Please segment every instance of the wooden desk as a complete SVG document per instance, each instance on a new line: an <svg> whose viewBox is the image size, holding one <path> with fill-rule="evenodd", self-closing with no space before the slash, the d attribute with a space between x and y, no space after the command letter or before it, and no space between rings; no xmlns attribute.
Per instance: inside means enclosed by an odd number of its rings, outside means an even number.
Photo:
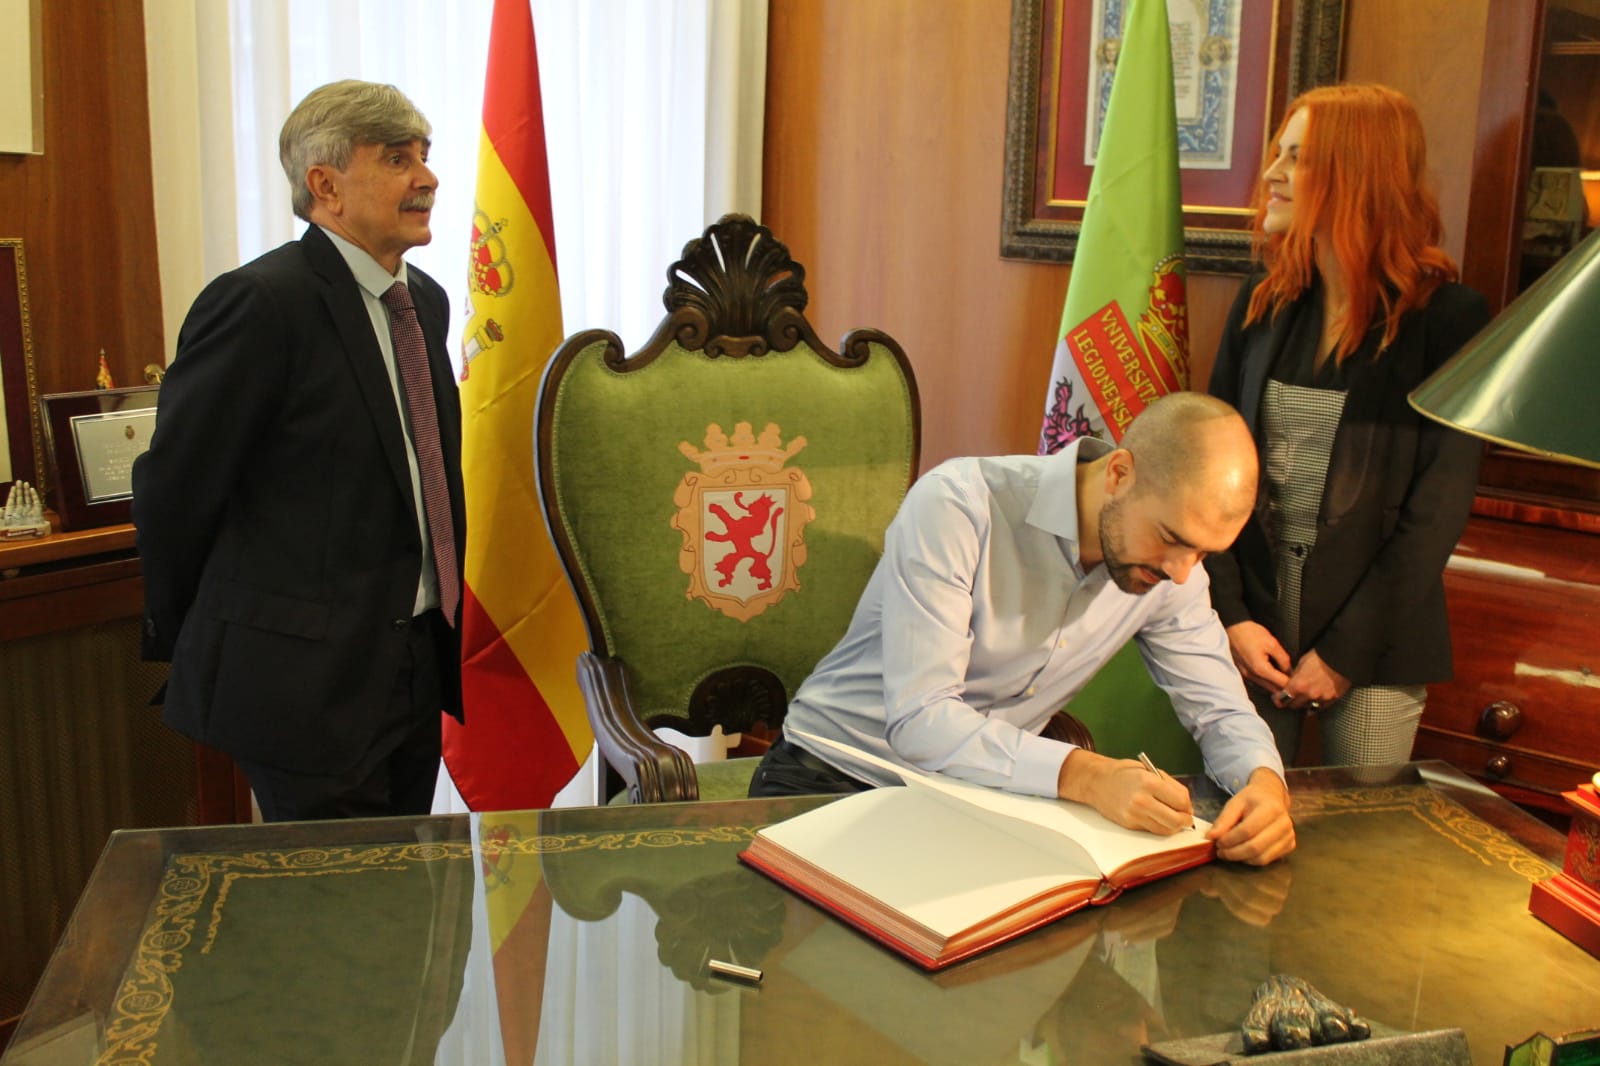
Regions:
<svg viewBox="0 0 1600 1066"><path fill-rule="evenodd" d="M1141 1038L1201 1036L1236 1026L1255 984L1272 973L1294 973L1384 1026L1411 1031L1461 1026L1479 1063L1500 1064L1506 1042L1594 1025L1600 963L1527 913L1530 884L1554 872L1563 840L1547 826L1440 762L1381 769L1291 771L1301 846L1290 860L1261 870L1218 863L1143 887L931 977L735 861L756 827L827 800L822 797L353 822L126 832L114 835L2 1064L136 1062L485 1062L604 1063L634 1062L956 1064L1050 1061L1048 1048L1071 1046L1078 1061L1131 1062ZM709 976L710 957L763 969L762 984L746 987ZM1197 788L1202 814L1216 810L1217 795Z"/></svg>

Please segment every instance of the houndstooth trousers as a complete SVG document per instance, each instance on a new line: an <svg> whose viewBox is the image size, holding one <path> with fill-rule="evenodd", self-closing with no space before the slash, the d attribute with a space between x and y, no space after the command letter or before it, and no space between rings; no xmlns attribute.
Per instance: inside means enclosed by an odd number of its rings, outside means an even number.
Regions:
<svg viewBox="0 0 1600 1066"><path fill-rule="evenodd" d="M1302 571L1316 539L1317 522L1332 444L1346 397L1342 391L1295 386L1268 380L1260 414L1266 442L1264 471L1272 517L1279 604L1288 634L1298 635ZM1426 687L1369 685L1351 689L1344 697L1315 711L1321 735L1324 765L1380 765L1408 761L1426 697ZM1277 708L1270 694L1252 685L1251 698L1272 729L1286 766L1291 764L1299 748L1306 711ZM1301 649L1292 645L1286 650L1298 661Z"/></svg>

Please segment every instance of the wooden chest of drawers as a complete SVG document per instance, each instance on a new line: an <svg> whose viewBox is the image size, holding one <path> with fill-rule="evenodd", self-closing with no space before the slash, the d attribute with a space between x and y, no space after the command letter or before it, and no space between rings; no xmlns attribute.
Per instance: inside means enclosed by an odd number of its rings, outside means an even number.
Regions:
<svg viewBox="0 0 1600 1066"><path fill-rule="evenodd" d="M1455 681L1429 687L1429 698L1414 749L1414 757L1445 759L1519 803L1567 813L1559 793L1589 779L1600 767L1600 535L1475 515L1454 554L1445 575L1454 649Z"/></svg>

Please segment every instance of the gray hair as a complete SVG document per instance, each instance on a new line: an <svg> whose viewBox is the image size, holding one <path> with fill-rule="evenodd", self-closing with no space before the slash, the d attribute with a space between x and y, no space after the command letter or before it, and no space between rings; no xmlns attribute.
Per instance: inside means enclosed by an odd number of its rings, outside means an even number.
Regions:
<svg viewBox="0 0 1600 1066"><path fill-rule="evenodd" d="M285 121L279 140L279 159L291 186L293 211L299 218L309 221L314 199L306 182L306 173L312 166L326 165L342 171L348 167L355 146L403 144L417 139L429 144L432 126L409 99L394 86L354 80L342 80L315 89L298 104Z"/></svg>

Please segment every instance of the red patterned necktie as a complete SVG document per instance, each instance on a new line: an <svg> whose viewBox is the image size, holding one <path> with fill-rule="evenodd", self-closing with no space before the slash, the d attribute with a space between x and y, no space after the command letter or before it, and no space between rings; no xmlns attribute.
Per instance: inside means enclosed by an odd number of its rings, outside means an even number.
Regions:
<svg viewBox="0 0 1600 1066"><path fill-rule="evenodd" d="M403 381L437 578L441 609L448 624L453 626L460 593L450 501L440 443L433 386L425 341L409 291L405 283L397 282L380 296L390 313L390 329L396 361Z"/></svg>

